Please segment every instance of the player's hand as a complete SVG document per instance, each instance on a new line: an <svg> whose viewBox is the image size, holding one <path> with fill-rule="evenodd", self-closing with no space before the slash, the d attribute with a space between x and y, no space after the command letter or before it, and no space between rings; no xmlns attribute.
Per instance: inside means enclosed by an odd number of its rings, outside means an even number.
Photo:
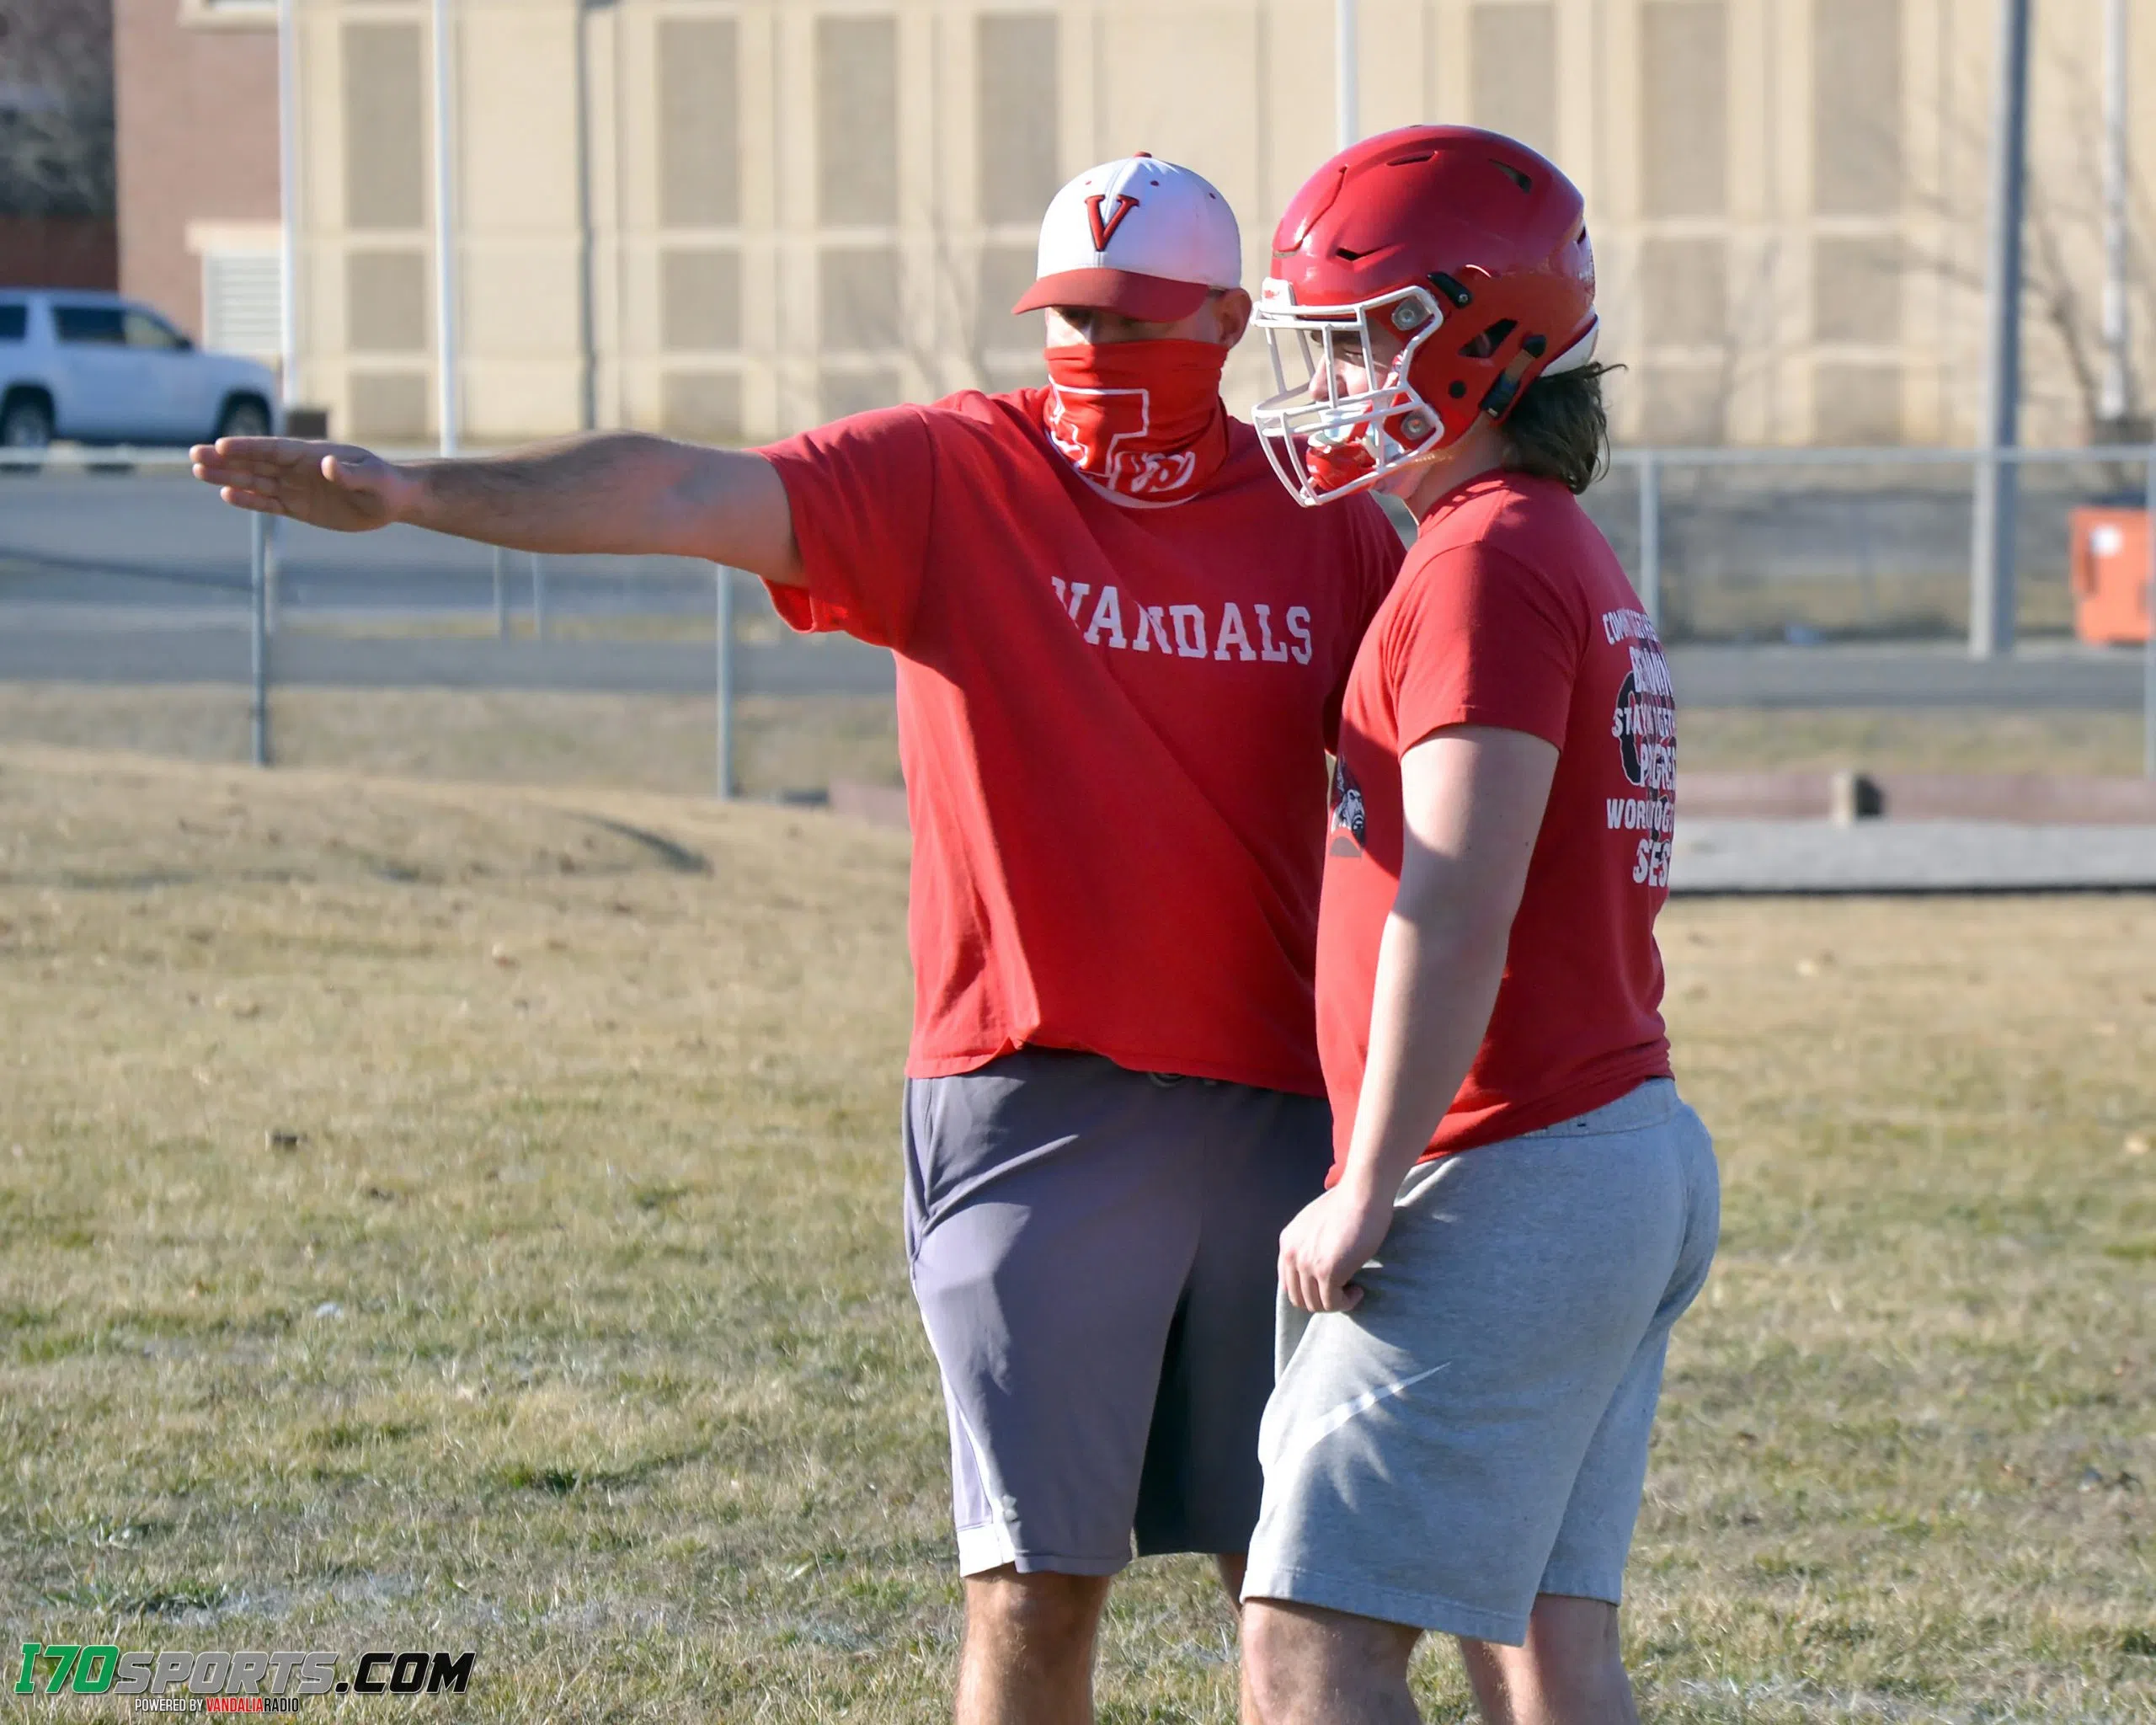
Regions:
<svg viewBox="0 0 2156 1725"><path fill-rule="evenodd" d="M1394 1210L1390 1199L1356 1193L1343 1182L1310 1203L1291 1220L1281 1235L1278 1268L1280 1284L1290 1302L1309 1313L1352 1311L1362 1300L1363 1290L1349 1279L1374 1257L1390 1229Z"/></svg>
<svg viewBox="0 0 2156 1725"><path fill-rule="evenodd" d="M197 478L218 488L223 501L242 509L286 516L332 531L353 532L373 530L404 518L418 499L421 483L412 473L357 446L283 437L228 437L190 449L191 469Z"/></svg>

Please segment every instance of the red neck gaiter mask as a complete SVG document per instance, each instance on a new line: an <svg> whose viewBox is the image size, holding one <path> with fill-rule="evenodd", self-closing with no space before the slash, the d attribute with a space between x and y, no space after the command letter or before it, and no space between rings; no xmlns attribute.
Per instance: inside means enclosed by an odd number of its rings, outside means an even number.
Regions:
<svg viewBox="0 0 2156 1725"><path fill-rule="evenodd" d="M1148 503L1181 503L1204 488L1224 462L1229 448L1227 416L1219 390L1228 350L1218 344L1189 339L1160 339L1106 344L1051 347L1045 351L1051 383L1044 404L1044 428L1054 445L1081 474L1122 496Z"/></svg>

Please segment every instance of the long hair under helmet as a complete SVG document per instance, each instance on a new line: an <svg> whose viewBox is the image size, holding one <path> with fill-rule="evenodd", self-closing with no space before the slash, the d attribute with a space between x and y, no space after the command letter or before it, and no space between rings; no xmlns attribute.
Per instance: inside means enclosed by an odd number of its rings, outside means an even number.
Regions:
<svg viewBox="0 0 2156 1725"><path fill-rule="evenodd" d="M1408 126L1367 139L1332 157L1303 185L1280 220L1254 322L1267 338L1278 392L1258 405L1252 418L1281 481L1306 506L1351 494L1456 441L1481 415L1502 423L1537 377L1578 369L1592 361L1597 339L1593 263L1579 190L1547 158L1508 136L1466 126ZM1351 345L1358 356L1398 353L1364 391L1338 394L1337 363ZM1290 354L1299 356L1300 382L1291 382Z"/></svg>

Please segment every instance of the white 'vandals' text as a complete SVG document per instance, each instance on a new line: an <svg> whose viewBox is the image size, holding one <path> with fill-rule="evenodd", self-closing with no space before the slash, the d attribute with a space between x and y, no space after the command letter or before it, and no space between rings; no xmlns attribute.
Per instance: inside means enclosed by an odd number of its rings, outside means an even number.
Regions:
<svg viewBox="0 0 2156 1725"><path fill-rule="evenodd" d="M1117 649L1220 661L1310 664L1315 649L1310 611L1302 605L1287 607L1276 627L1272 605L1224 601L1216 617L1199 604L1149 606L1125 599L1114 584L1095 590L1091 584L1051 577L1058 598L1087 644Z"/></svg>

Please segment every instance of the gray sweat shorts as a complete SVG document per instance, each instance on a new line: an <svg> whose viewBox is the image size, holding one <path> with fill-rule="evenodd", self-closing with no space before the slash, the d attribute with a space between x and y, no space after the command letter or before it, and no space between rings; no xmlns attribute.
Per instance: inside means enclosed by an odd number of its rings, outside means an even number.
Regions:
<svg viewBox="0 0 2156 1725"><path fill-rule="evenodd" d="M1243 1597L1289 1600L1485 1641L1520 1645L1538 1593L1616 1601L1641 1496L1668 1332L1704 1283L1719 1235L1719 1181L1710 1135L1668 1080L1655 1080L1605 1107L1544 1130L1417 1166L1403 1184L1380 1255L1355 1278L1365 1294L1353 1311L1309 1316L1280 1301L1278 1384L1259 1439L1266 1482Z"/></svg>
<svg viewBox="0 0 2156 1725"><path fill-rule="evenodd" d="M909 1081L906 1094L906 1238L915 1293L942 1373L951 1434L953 1505L961 1569L1113 1574L1138 1553L1243 1551L1257 1518L1262 1483L1257 1457L1258 1425L1272 1389L1278 1234L1319 1191L1331 1158L1329 1110L1322 1100L1215 1081L1132 1071L1088 1054L1026 1049L966 1075Z"/></svg>

